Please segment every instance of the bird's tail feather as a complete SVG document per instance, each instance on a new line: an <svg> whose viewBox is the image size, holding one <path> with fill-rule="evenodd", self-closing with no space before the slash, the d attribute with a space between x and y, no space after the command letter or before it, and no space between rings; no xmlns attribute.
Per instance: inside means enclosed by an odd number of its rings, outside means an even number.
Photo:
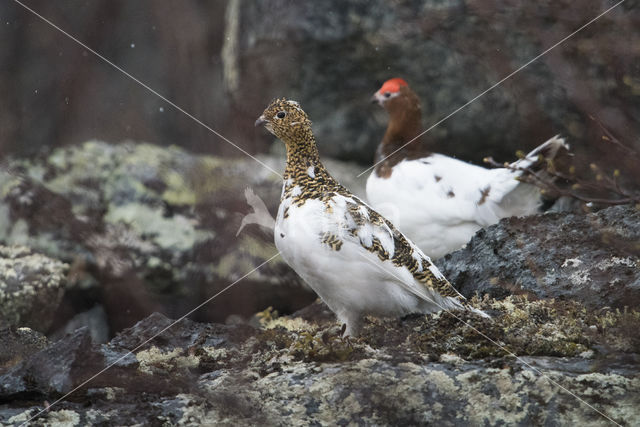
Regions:
<svg viewBox="0 0 640 427"><path fill-rule="evenodd" d="M488 314L481 310L474 307L465 299L460 299L452 297L447 297L448 301L450 304L448 308L452 308L461 310L465 310L476 314L481 317L488 318L492 318Z"/></svg>
<svg viewBox="0 0 640 427"><path fill-rule="evenodd" d="M523 158L511 164L512 167L519 169L529 169L534 171L541 170L546 168L546 159L554 159L561 147L569 151L569 146L562 137L556 135L530 152Z"/></svg>
<svg viewBox="0 0 640 427"><path fill-rule="evenodd" d="M465 304L465 309L482 317L487 318L491 318L491 316L481 310Z"/></svg>

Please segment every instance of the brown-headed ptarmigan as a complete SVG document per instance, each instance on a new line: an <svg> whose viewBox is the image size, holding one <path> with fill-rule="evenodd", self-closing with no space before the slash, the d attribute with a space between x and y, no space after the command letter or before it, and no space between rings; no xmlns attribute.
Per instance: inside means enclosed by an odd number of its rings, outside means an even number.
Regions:
<svg viewBox="0 0 640 427"><path fill-rule="evenodd" d="M507 168L488 169L440 154L429 152L427 146L416 137L422 133L420 100L403 79L395 78L385 82L373 96L372 101L380 104L389 113L389 123L381 143L376 151L375 167L367 181L366 193L369 204L391 221L429 256L435 259L460 248L481 228L496 223L502 218L513 216L523 216L538 213L542 202L540 189L535 186L518 180L525 168L537 170L546 168L546 159L552 159L561 147L569 148L563 139L556 135Z"/></svg>

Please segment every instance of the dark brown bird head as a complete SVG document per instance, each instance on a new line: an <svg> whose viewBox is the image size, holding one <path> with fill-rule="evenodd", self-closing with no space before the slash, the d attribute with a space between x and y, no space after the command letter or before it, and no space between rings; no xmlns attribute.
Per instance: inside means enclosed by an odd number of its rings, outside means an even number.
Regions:
<svg viewBox="0 0 640 427"><path fill-rule="evenodd" d="M254 124L257 126L263 124L266 129L287 144L294 142L298 142L312 138L311 123L307 115L301 108L298 102L281 98L273 101L264 111Z"/></svg>
<svg viewBox="0 0 640 427"><path fill-rule="evenodd" d="M379 163L376 170L380 176L390 176L390 168L405 158L412 159L424 157L429 154L428 147L423 142L421 137L417 136L422 134L422 116L419 98L409 87L406 81L400 78L393 78L386 81L378 91L372 96L372 101L382 106L390 114L387 129L376 154L376 162L382 162L384 158L384 163Z"/></svg>
<svg viewBox="0 0 640 427"><path fill-rule="evenodd" d="M393 78L386 81L377 92L375 92L371 99L373 103L377 103L384 108L391 114L393 111L411 109L416 110L414 109L420 110L420 103L417 96L409 87L406 81L400 78Z"/></svg>
<svg viewBox="0 0 640 427"><path fill-rule="evenodd" d="M418 127L421 120L421 108L419 98L409 87L406 81L400 78L393 78L386 81L378 91L373 94L372 102L377 103L383 107L389 113L391 124L411 128L406 130L414 131Z"/></svg>
<svg viewBox="0 0 640 427"><path fill-rule="evenodd" d="M387 80L377 92L375 92L371 99L372 103L377 103L381 106L387 108L387 105L393 104L393 100L397 98L401 95L401 88L408 88L408 85L406 81L400 78L393 78L388 80Z"/></svg>

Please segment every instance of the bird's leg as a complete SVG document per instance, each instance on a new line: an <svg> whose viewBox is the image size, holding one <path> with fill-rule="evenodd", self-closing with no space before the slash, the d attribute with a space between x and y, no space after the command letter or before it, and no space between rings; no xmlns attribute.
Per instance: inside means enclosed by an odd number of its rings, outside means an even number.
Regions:
<svg viewBox="0 0 640 427"><path fill-rule="evenodd" d="M340 332L340 338L342 342L347 344L348 348L353 351L352 336L353 335L347 334L346 335L347 328L347 324L343 322Z"/></svg>

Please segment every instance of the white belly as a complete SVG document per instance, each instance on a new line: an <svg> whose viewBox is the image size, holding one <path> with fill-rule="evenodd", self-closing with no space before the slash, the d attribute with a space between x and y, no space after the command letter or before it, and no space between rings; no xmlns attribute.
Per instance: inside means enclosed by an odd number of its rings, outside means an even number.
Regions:
<svg viewBox="0 0 640 427"><path fill-rule="evenodd" d="M407 269L394 266L391 261L383 261L360 245L359 241L345 238L339 250L333 249L328 245L321 242L320 236L327 232L340 236L344 231L340 222L327 216L322 203L315 200L310 200L300 207L291 206L288 211L288 217L284 220L281 215L286 204L281 204L274 231L275 244L285 260L327 304L342 322L354 327L363 315L369 314L377 316L397 316L415 312L426 312L440 310L440 306L426 302L407 289L405 284L416 281Z"/></svg>
<svg viewBox="0 0 640 427"><path fill-rule="evenodd" d="M382 315L392 315L416 308L416 298L400 286L389 283L388 273L374 267L381 262L377 257L358 244L345 240L339 250L332 249L329 245L321 243L320 236L327 232L340 236L344 233L339 223L326 220L323 203L311 199L300 207L289 207L288 218L282 222L279 214L274 231L275 244L285 260L338 315L346 310Z"/></svg>

